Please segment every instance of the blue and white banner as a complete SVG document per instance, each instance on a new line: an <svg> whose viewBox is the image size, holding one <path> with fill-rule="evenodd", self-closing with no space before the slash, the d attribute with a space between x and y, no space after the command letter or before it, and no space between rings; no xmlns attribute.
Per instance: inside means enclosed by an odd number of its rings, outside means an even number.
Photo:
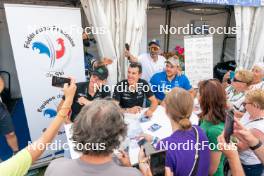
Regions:
<svg viewBox="0 0 264 176"><path fill-rule="evenodd" d="M79 81L85 81L84 61L82 37L80 9L74 8L68 8L44 6L21 5L15 4L5 4L6 15L13 52L20 86L26 113L31 138L32 142L39 138L57 114L56 110L63 94L62 90L51 86L52 75L63 76L73 76ZM56 150L48 150L41 158L48 158L56 152L60 151L66 140L64 128L61 128L55 141L58 145Z"/></svg>
<svg viewBox="0 0 264 176"><path fill-rule="evenodd" d="M178 0L176 1L191 2L195 3L212 4L227 5L231 5L248 6L259 6L263 5L263 1L262 3L261 0Z"/></svg>

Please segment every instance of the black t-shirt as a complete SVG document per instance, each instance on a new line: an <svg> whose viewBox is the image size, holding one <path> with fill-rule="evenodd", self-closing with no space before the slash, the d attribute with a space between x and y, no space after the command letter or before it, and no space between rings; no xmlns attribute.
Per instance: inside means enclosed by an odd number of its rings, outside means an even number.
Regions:
<svg viewBox="0 0 264 176"><path fill-rule="evenodd" d="M80 111L83 106L78 103L78 98L83 97L91 101L98 98L103 98L110 97L111 95L110 90L106 89L104 85L103 85L101 89L97 90L93 97L91 96L88 91L89 82L82 82L77 84L76 83L77 89L74 96L73 103L71 107L72 112L71 115L71 120L73 121ZM62 99L65 100L65 98L63 95Z"/></svg>
<svg viewBox="0 0 264 176"><path fill-rule="evenodd" d="M139 80L137 84L137 87L133 93L132 89L130 92L128 81L126 80L124 80L118 83L117 84L114 90L113 97L116 101L117 100L122 108L130 108L135 106L139 106L141 107L143 106L144 98L149 98L154 95L149 85L146 80L140 79Z"/></svg>

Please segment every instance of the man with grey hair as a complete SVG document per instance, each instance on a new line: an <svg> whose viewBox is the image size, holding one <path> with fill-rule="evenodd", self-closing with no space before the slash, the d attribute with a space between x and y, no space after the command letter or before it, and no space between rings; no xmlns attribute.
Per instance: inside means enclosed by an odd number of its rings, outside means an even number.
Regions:
<svg viewBox="0 0 264 176"><path fill-rule="evenodd" d="M150 80L151 86L155 96L158 100L162 102L165 97L166 94L175 87L180 87L191 92L193 95L193 89L187 77L183 74L181 74L180 65L180 64L179 60L173 57L171 57L165 62L166 64L165 71L154 74Z"/></svg>
<svg viewBox="0 0 264 176"><path fill-rule="evenodd" d="M124 139L127 133L127 129L121 109L114 101L106 100L95 100L89 106L84 106L76 118L75 122L73 125L73 136L72 138L75 144L75 150L83 154L80 158L72 160L73 159L62 158L52 161L46 171L45 176L57 176L61 175L66 176L87 176L85 175L94 176L107 176L105 175L114 176L140 176L142 175L139 170L131 167L125 167L117 165L112 158L113 150L118 148L122 139ZM124 157L119 158L121 163L125 166L129 166L128 158L124 154Z"/></svg>

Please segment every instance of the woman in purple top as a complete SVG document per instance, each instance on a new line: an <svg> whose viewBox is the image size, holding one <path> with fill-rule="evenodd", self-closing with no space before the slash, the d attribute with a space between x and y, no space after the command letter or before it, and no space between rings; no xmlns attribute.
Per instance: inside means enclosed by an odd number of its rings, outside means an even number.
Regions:
<svg viewBox="0 0 264 176"><path fill-rule="evenodd" d="M202 129L198 126L192 126L192 125L189 119L192 113L193 107L193 99L190 93L183 89L179 88L175 88L165 97L165 104L166 112L170 119L173 131L174 131L172 135L158 142L155 148L159 149L166 150L165 173L166 176L190 176L188 175L203 176L208 175L209 171L210 155L208 144L208 140L205 134ZM197 151L200 159L196 160L197 164L197 169L195 169L195 157ZM141 167L146 166L142 164L141 160L139 165L141 170L148 170ZM197 145L198 150L194 149ZM143 175L152 175L147 173ZM197 137L198 136L199 140L197 143Z"/></svg>

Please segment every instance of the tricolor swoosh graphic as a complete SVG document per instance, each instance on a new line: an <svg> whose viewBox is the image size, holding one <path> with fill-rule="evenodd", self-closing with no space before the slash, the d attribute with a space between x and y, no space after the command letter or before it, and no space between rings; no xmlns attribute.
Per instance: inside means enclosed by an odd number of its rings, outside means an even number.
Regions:
<svg viewBox="0 0 264 176"><path fill-rule="evenodd" d="M43 43L38 41L33 43L32 46L32 50L36 50L37 49L39 50L39 54L43 54L47 55L50 60L50 68L53 68L55 64L56 60L57 58L57 60L61 59L64 55L66 50L64 43L64 40L61 38L59 38L55 41L57 42L56 45L58 44L60 47L60 49L59 50L55 50L55 47L53 42L51 41L54 41L50 39L49 36L45 36L46 44Z"/></svg>

